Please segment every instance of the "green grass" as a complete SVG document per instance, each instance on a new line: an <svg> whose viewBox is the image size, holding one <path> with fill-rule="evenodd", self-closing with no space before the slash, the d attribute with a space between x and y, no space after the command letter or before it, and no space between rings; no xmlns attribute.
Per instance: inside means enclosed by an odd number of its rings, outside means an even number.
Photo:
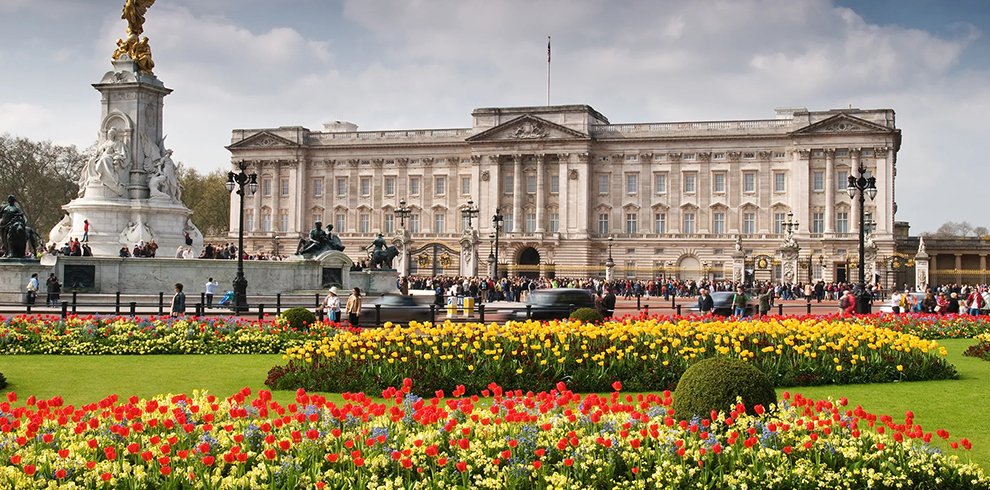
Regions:
<svg viewBox="0 0 990 490"><path fill-rule="evenodd" d="M777 389L778 398L785 390L816 399L832 397L837 399L844 396L848 398L850 408L859 405L871 413L892 415L895 423L903 423L905 411L914 411L915 424L919 424L929 433L941 428L949 431L951 441L966 437L974 444L971 451L949 451L964 460L968 458L990 471L990 421L985 415L990 388L986 383L990 376L990 362L962 355L964 350L977 342L970 339L949 339L938 342L949 350L948 360L958 369L959 379L955 380L878 384L781 388ZM947 448L947 444L939 444Z"/></svg>
<svg viewBox="0 0 990 490"><path fill-rule="evenodd" d="M26 355L3 357L0 361L0 370L11 383L5 391L16 390L22 400L32 394L45 399L59 394L69 404L78 405L97 401L110 394L146 397L164 393L189 393L194 389L205 389L218 396L227 396L246 386L255 391L265 388L264 381L270 368L283 362L280 355L160 355L138 356L62 356ZM785 390L812 398L847 397L851 407L861 405L870 412L890 415L898 422L902 422L904 413L912 409L917 424L932 432L940 428L948 430L953 441L965 436L973 442L972 452L952 451L964 459L968 457L986 469L990 469L990 420L984 417L985 399L990 392L986 382L990 377L990 362L962 356L962 352L975 341L963 339L941 341L949 349L949 361L958 368L959 380L925 382L811 387L777 388L778 396ZM273 398L283 404L294 400L294 391L274 391ZM333 395L331 399L340 402L339 396Z"/></svg>

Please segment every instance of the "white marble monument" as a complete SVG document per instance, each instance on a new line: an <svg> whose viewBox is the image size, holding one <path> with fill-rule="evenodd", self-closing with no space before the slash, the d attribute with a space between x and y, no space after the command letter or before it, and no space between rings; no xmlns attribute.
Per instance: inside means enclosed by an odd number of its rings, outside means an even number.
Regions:
<svg viewBox="0 0 990 490"><path fill-rule="evenodd" d="M134 43L134 49L124 40L118 42L119 50L114 53L113 66L94 87L102 94L99 135L95 153L89 156L79 177L79 195L63 207L67 216L50 231L49 240L60 246L70 239L83 239L85 222L89 223L88 242L94 256L117 256L122 247L133 248L135 244L154 241L158 246L160 256L174 256L178 247L189 247L195 256L203 246L203 237L190 219L191 211L181 202L181 191L171 150L166 148L163 130L163 98L171 92L151 71L153 65L146 39L142 43ZM128 41L142 31L141 25L128 17L126 5L124 18L129 21ZM143 10L140 19L143 24Z"/></svg>

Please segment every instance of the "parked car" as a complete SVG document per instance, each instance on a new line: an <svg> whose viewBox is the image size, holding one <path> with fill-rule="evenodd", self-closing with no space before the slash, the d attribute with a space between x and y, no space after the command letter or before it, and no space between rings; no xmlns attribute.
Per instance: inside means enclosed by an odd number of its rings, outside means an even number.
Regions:
<svg viewBox="0 0 990 490"><path fill-rule="evenodd" d="M712 314L722 316L731 316L733 312L732 300L736 293L731 291L717 291L709 293L713 301L713 307ZM756 293L747 293L749 300L746 307L746 316L753 316L758 310L758 298ZM700 313L700 310L695 306L690 310L694 313Z"/></svg>
<svg viewBox="0 0 990 490"><path fill-rule="evenodd" d="M580 308L595 308L595 296L590 290L577 288L553 288L551 289L538 289L530 292L526 305L530 308L515 311L511 317L518 320L524 320L528 317L536 320L550 320L567 318L573 310Z"/></svg>
<svg viewBox="0 0 990 490"><path fill-rule="evenodd" d="M361 326L375 326L376 320L376 305L381 305L379 320L379 325L388 322L406 324L410 321L426 322L431 320L430 305L417 302L415 297L395 294L388 294L378 297L371 296L363 298L360 320ZM438 309L438 316L442 310Z"/></svg>
<svg viewBox="0 0 990 490"><path fill-rule="evenodd" d="M893 313L894 309L894 306L899 306L898 301L902 293L900 294L896 294L886 301L879 307L877 311L883 313ZM909 295L914 298L915 302L919 304L924 300L925 294L924 292L910 292ZM905 313L902 308L901 313ZM908 305L912 304L909 300Z"/></svg>

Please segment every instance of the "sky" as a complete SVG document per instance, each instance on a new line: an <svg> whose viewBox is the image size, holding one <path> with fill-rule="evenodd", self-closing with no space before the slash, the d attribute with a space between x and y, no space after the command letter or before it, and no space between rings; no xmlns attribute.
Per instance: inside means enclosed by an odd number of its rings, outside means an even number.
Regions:
<svg viewBox="0 0 990 490"><path fill-rule="evenodd" d="M615 123L773 118L777 107L804 107L813 110L853 107L894 109L904 137L897 164L897 220L911 222L911 234L934 230L945 221L968 221L975 226L990 226L981 196L990 178L982 159L990 157L986 113L990 108L990 0L699 0L695 1L537 0L158 0L148 12L145 33L151 40L156 75L174 92L165 99L164 127L177 161L203 172L228 167L231 129L301 125L318 131L327 120L348 120L367 130L470 127L474 107L542 105L546 103L546 42L552 36L552 104L589 104ZM101 97L92 87L110 67L110 56L127 25L120 17L123 0L0 0L0 133L86 148L97 140Z"/></svg>

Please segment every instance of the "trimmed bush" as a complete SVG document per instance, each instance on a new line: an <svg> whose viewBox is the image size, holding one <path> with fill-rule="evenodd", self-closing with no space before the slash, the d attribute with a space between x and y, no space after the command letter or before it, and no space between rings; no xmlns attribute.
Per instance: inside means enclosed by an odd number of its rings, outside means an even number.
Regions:
<svg viewBox="0 0 990 490"><path fill-rule="evenodd" d="M306 308L298 307L288 309L282 312L280 316L288 322L291 329L296 330L307 330L311 324L315 323L317 319L314 313Z"/></svg>
<svg viewBox="0 0 990 490"><path fill-rule="evenodd" d="M684 421L696 415L707 418L713 410L720 412L736 405L739 396L748 413L753 414L755 405L762 405L765 409L777 401L773 386L764 373L750 364L735 358L715 357L702 360L689 367L681 377L673 395L673 405L675 416Z"/></svg>
<svg viewBox="0 0 990 490"><path fill-rule="evenodd" d="M585 323L595 323L603 321L603 316L596 309L590 308L579 308L572 312L569 318L572 320L579 320Z"/></svg>

